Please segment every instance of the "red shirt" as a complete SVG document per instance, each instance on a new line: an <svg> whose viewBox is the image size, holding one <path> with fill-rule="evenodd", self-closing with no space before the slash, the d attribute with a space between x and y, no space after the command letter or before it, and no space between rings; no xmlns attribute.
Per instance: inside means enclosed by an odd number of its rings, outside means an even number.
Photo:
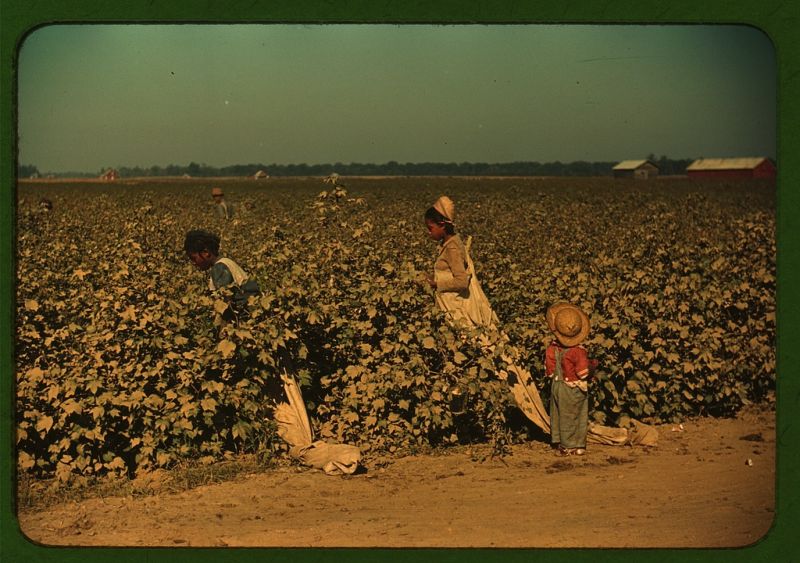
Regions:
<svg viewBox="0 0 800 563"><path fill-rule="evenodd" d="M562 357L562 372L564 381L578 381L588 376L590 366L587 350L580 345L572 347L565 347L556 341L553 341L546 350L545 361L545 371L547 376L553 376L555 371L556 361L556 350L566 350Z"/></svg>

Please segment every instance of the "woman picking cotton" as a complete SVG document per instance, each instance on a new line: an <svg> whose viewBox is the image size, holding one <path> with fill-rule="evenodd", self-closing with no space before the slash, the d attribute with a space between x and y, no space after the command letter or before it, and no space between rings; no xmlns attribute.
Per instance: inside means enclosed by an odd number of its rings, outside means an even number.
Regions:
<svg viewBox="0 0 800 563"><path fill-rule="evenodd" d="M497 320L475 276L474 267L465 244L455 230L455 205L449 197L443 195L425 213L425 222L430 238L440 243L439 251L434 266L434 274L426 276L426 282L434 289L437 305L453 319L460 319L470 325L489 327L496 326Z"/></svg>
<svg viewBox="0 0 800 563"><path fill-rule="evenodd" d="M465 245L455 230L455 205L449 197L443 195L424 213L425 222L430 238L440 244L432 276L426 276L424 282L433 288L437 305L455 325L463 330L484 329L477 336L479 345L486 353L494 354L497 344L503 343L505 352L501 356L509 365L510 374L502 369L497 374L507 381L518 405L529 419L545 431L549 433L549 418L529 372L518 366L506 352L515 353L507 344L508 338L499 329L499 322L475 275L474 265L469 254L471 236Z"/></svg>

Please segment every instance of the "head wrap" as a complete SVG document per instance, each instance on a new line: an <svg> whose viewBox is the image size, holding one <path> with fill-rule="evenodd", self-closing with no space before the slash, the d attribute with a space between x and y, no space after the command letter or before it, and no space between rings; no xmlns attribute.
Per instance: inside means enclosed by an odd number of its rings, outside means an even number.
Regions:
<svg viewBox="0 0 800 563"><path fill-rule="evenodd" d="M448 223L454 224L454 213L455 213L453 201L447 196L442 196L434 203L433 208L437 211L443 216Z"/></svg>

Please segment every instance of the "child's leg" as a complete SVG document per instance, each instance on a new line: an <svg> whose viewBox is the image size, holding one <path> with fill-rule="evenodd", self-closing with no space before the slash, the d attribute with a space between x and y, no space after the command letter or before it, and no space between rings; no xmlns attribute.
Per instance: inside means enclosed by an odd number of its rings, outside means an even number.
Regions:
<svg viewBox="0 0 800 563"><path fill-rule="evenodd" d="M562 446L570 449L586 447L586 437L588 429L588 395L579 388L564 386L560 402L560 433Z"/></svg>
<svg viewBox="0 0 800 563"><path fill-rule="evenodd" d="M560 444L561 440L560 433L560 419L558 401L558 395L559 387L563 386L563 383L558 381L553 381L551 385L550 412L551 445L555 445Z"/></svg>

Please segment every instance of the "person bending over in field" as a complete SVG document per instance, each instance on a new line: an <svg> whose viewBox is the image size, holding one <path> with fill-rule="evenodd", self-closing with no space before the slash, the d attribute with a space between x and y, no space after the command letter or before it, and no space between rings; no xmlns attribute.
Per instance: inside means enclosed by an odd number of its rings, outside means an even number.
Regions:
<svg viewBox="0 0 800 563"><path fill-rule="evenodd" d="M361 457L360 450L355 446L344 444L329 444L323 441L314 441L304 401L299 386L291 374L281 373L280 378L282 385L268 391L269 398L275 403L274 414L279 436L290 446L289 455L303 463L322 470L329 475L354 473L359 467ZM225 287L233 287L232 301L222 317L230 322L246 312L249 298L260 293L258 283L253 279L233 260L219 257L220 238L215 234L200 229L187 232L184 243L184 249L188 257L199 270L209 272L209 289L215 291Z"/></svg>
<svg viewBox="0 0 800 563"><path fill-rule="evenodd" d="M233 293L231 305L223 314L223 318L228 321L232 321L239 315L246 312L246 306L249 298L261 294L257 281L251 278L236 262L229 258L223 258L219 256L220 239L216 234L202 230L192 230L187 233L184 243L184 249L188 257L199 270L209 272L209 289L215 291L224 287L233 286Z"/></svg>

